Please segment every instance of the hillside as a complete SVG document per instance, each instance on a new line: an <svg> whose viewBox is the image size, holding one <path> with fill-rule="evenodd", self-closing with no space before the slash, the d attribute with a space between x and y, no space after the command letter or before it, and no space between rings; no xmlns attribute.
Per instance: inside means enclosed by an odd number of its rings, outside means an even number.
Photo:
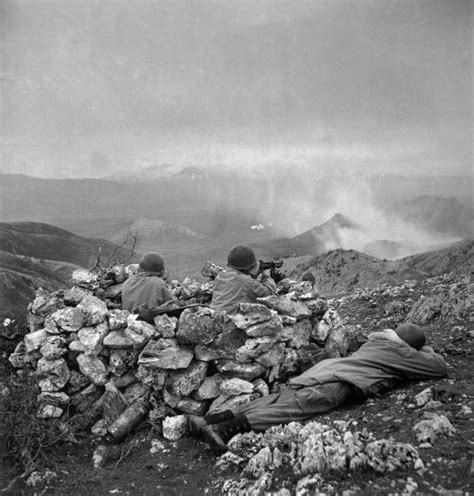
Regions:
<svg viewBox="0 0 474 496"><path fill-rule="evenodd" d="M392 261L381 260L356 251L339 249L314 257L305 257L300 263L298 257L287 259L284 264L285 272L291 277L299 277L308 270L314 274L316 281L316 286L326 296L331 296L363 287L372 288L381 283L397 284L406 279L412 279L419 280L449 272L454 272L464 275L469 275L474 269L474 239L468 239L443 249L423 253Z"/></svg>
<svg viewBox="0 0 474 496"><path fill-rule="evenodd" d="M1 275L0 286L0 319L7 317L14 318L24 323L26 305L31 301L35 289L40 286L51 291L67 286L73 270L78 267L92 268L97 261L99 254L102 265L109 265L112 260L125 261L130 258L130 252L125 245L121 248L114 244L104 240L85 238L48 224L29 222L16 222L12 223L0 223L0 271ZM137 259L135 254L133 260Z"/></svg>
<svg viewBox="0 0 474 496"><path fill-rule="evenodd" d="M4 251L0 251L0 321L8 317L17 320L20 324L24 324L26 320L26 308L33 298L35 290L39 287L52 291L68 287L72 273L79 266L67 262L44 260L33 257L12 254Z"/></svg>
<svg viewBox="0 0 474 496"><path fill-rule="evenodd" d="M447 235L462 237L469 237L474 235L474 208L465 206L456 198L452 197L446 198L435 196L422 196L409 201L400 202L394 205L393 209L401 218L430 231Z"/></svg>

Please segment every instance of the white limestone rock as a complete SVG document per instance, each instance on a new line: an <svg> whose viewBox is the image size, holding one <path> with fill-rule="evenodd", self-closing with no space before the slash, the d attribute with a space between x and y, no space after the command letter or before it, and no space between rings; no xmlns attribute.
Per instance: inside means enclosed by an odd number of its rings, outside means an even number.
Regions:
<svg viewBox="0 0 474 496"><path fill-rule="evenodd" d="M127 319L130 313L126 310L117 309L113 309L108 311L107 318L108 318L109 328L111 331L116 330L125 329L127 326Z"/></svg>
<svg viewBox="0 0 474 496"><path fill-rule="evenodd" d="M29 333L24 336L24 342L27 354L40 348L42 344L49 335L45 329L40 329Z"/></svg>
<svg viewBox="0 0 474 496"><path fill-rule="evenodd" d="M102 351L103 347L103 341L105 337L109 331L107 323L104 322L94 327L85 327L79 330L78 335L79 340L85 347L87 354L96 356Z"/></svg>
<svg viewBox="0 0 474 496"><path fill-rule="evenodd" d="M269 308L275 310L279 313L298 319L311 317L312 314L310 310L303 302L296 299L293 293L283 295L272 295L265 297L257 298L257 301L265 305Z"/></svg>
<svg viewBox="0 0 474 496"><path fill-rule="evenodd" d="M107 368L103 360L98 357L82 354L77 356L77 360L81 373L88 377L94 385L99 386L104 386L107 382Z"/></svg>
<svg viewBox="0 0 474 496"><path fill-rule="evenodd" d="M224 379L220 385L220 392L225 395L232 396L236 396L242 394L250 394L254 392L254 386L251 382L237 378Z"/></svg>
<svg viewBox="0 0 474 496"><path fill-rule="evenodd" d="M103 301L96 297L92 295L86 295L81 301L79 305L76 307L82 311L86 317L85 321L85 325L90 326L94 326L103 322L106 320L108 310L106 305Z"/></svg>
<svg viewBox="0 0 474 496"><path fill-rule="evenodd" d="M282 319L279 315L275 315L270 319L266 321L253 325L245 329L245 333L250 337L255 338L265 336L275 336L279 334L283 330L283 326Z"/></svg>
<svg viewBox="0 0 474 496"><path fill-rule="evenodd" d="M166 339L162 338L156 341L150 341L144 348L139 357L138 363L149 368L174 369L186 369L190 364L194 355L190 349L178 345L175 339Z"/></svg>
<svg viewBox="0 0 474 496"><path fill-rule="evenodd" d="M190 396L193 391L197 390L204 380L207 372L208 364L207 362L193 361L185 370L172 372L169 376L167 382L167 387L171 393L177 396Z"/></svg>
<svg viewBox="0 0 474 496"><path fill-rule="evenodd" d="M237 313L228 316L239 329L245 329L260 322L263 322L271 319L275 314L266 305L258 303L240 303L237 309Z"/></svg>
<svg viewBox="0 0 474 496"><path fill-rule="evenodd" d="M165 314L163 315L158 315L154 317L154 323L157 330L160 335L165 338L175 338L176 330L178 326L178 319L175 317L171 317Z"/></svg>
<svg viewBox="0 0 474 496"><path fill-rule="evenodd" d="M163 437L168 440L175 441L179 439L186 434L187 430L187 418L183 415L179 415L172 417L166 417L163 421L162 425L163 429Z"/></svg>
<svg viewBox="0 0 474 496"><path fill-rule="evenodd" d="M37 363L36 374L41 379L39 382L39 386L42 392L53 392L61 390L66 385L70 378L70 371L65 360L62 357L55 360L49 360L45 358L41 358Z"/></svg>
<svg viewBox="0 0 474 496"><path fill-rule="evenodd" d="M64 336L56 335L49 335L43 342L40 348L40 352L43 357L49 360L55 360L63 356L67 353L67 341Z"/></svg>
<svg viewBox="0 0 474 496"><path fill-rule="evenodd" d="M158 332L155 327L151 324L145 321L137 319L137 315L130 315L127 319L127 326L124 332L125 336L129 338L133 342L135 346L140 347L144 346L153 338L159 336Z"/></svg>
<svg viewBox="0 0 474 496"><path fill-rule="evenodd" d="M262 336L264 337L248 339L244 345L237 349L235 354L235 358L238 362L243 363L248 363L254 360L259 356L270 349L275 343L275 338L268 336Z"/></svg>

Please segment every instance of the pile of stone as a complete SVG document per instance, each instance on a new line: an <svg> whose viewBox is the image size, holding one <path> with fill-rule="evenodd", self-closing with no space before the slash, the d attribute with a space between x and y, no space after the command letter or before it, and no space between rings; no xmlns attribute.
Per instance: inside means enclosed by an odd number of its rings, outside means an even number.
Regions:
<svg viewBox="0 0 474 496"><path fill-rule="evenodd" d="M331 472L344 472L348 470L371 469L380 473L390 472L398 469L411 467L418 470L424 467L417 450L411 444L396 442L391 439L377 439L367 430L352 432L349 421L334 421L332 426L313 421L304 425L294 422L284 426L275 426L263 433L249 433L236 435L229 443L229 451L222 456L219 462L221 469L233 464L244 466L242 479L226 481L221 491L226 494L262 494L270 489L274 479L282 468L290 468L293 473L303 478L301 484L307 484L311 477L316 475L315 482L322 483L323 479L317 476Z"/></svg>
<svg viewBox="0 0 474 496"><path fill-rule="evenodd" d="M28 332L9 358L14 367L33 369L41 389L39 417L65 419L80 413L95 412L93 433L105 433L108 426L127 406L143 399L150 406L149 421L160 429L165 418L182 414L202 414L226 409L277 390L288 376L297 372L298 353L316 334L331 356L345 356L348 352L349 341L340 338L344 327L334 312L328 309L327 301L319 297L306 282L282 281L280 294L259 299L257 304L241 304L237 313L230 316L199 305L185 309L178 318L164 314L155 316L152 324L116 306L123 281L137 270L135 265L126 267L118 266L107 272L107 277L82 270L74 271L72 289L50 293L40 289L28 309ZM179 286L182 299L188 301L209 291L213 281L202 283L186 280Z"/></svg>

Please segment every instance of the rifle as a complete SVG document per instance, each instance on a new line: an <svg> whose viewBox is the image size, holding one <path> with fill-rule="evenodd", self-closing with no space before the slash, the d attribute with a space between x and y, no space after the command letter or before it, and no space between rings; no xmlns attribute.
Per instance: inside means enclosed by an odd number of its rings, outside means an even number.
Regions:
<svg viewBox="0 0 474 496"><path fill-rule="evenodd" d="M284 262L285 261L281 260L276 261L274 260L267 262L260 260L259 261L259 271L261 272L265 270L270 270L270 275L274 280L277 283L282 280L285 276L276 270L282 266Z"/></svg>

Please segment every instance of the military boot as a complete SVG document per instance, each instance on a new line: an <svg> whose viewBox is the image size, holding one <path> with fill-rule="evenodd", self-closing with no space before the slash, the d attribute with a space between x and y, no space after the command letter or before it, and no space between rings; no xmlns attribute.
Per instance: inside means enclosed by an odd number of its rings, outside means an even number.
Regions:
<svg viewBox="0 0 474 496"><path fill-rule="evenodd" d="M253 430L244 414L238 414L232 419L220 423L204 426L201 431L203 439L208 443L215 455L220 455L227 451L227 442L238 433L244 433Z"/></svg>
<svg viewBox="0 0 474 496"><path fill-rule="evenodd" d="M189 434L193 437L200 438L202 434L202 429L210 424L215 424L229 420L233 419L235 414L230 410L224 410L224 411L206 415L207 416L202 417L191 415L187 416L188 424L188 428Z"/></svg>

